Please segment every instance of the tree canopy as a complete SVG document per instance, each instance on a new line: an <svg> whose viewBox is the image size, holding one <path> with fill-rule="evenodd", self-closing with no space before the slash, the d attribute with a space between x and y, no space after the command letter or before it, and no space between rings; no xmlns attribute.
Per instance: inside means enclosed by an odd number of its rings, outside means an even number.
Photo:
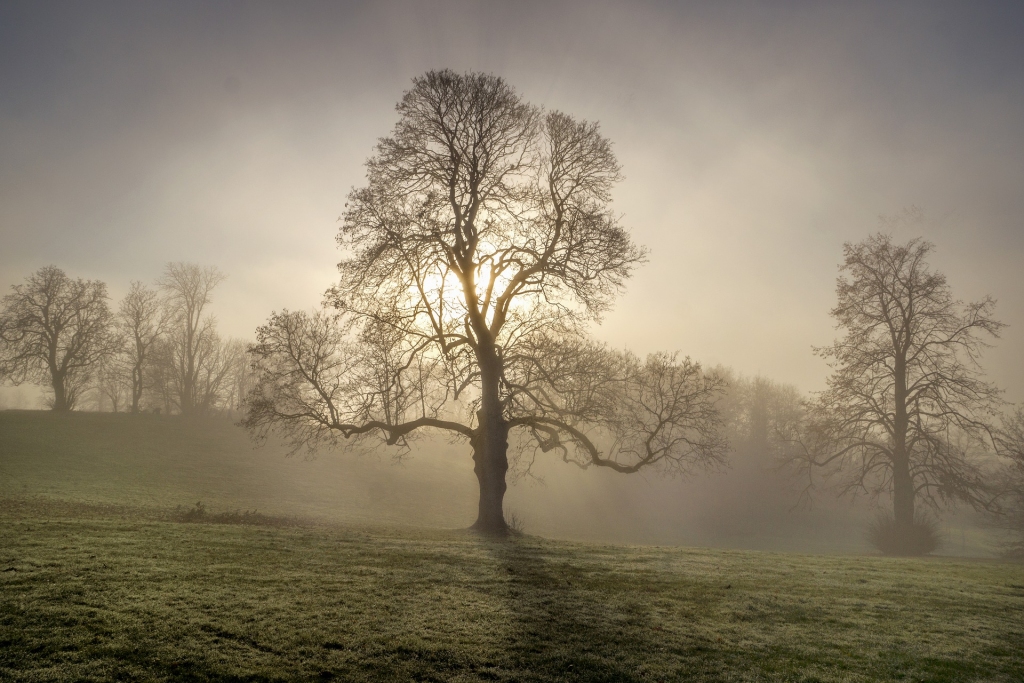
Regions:
<svg viewBox="0 0 1024 683"><path fill-rule="evenodd" d="M275 429L286 433L297 446L314 446L348 437L376 437L391 445L404 444L421 428L439 429L471 443L481 494L477 529L504 532L502 507L510 432L539 452L557 452L568 462L629 472L656 465L683 472L721 460L724 450L715 403L722 382L688 359L659 353L642 360L629 353L609 349L587 337L586 326L606 311L644 255L610 207L612 187L621 179L620 166L598 125L530 105L500 77L439 71L419 77L397 105L398 121L391 135L380 140L367 166L367 185L351 191L337 240L343 252L338 283L327 294L323 312L277 312L258 331L253 356L259 374L246 423L260 435Z"/></svg>
<svg viewBox="0 0 1024 683"><path fill-rule="evenodd" d="M25 279L24 284L14 285L11 293L3 297L0 313L0 377L5 377L15 384L30 382L48 385L52 391L51 407L55 412L72 410L90 380L99 362L114 351L115 342L110 332L111 317L105 283L94 280L72 279L56 266L45 266Z"/></svg>
<svg viewBox="0 0 1024 683"><path fill-rule="evenodd" d="M934 245L919 238L896 244L890 235L879 233L855 244L846 243L837 288L837 304L831 312L844 336L817 352L832 366L827 388L813 404L803 448L796 457L807 467L822 469L837 480L841 490L892 495L895 525L908 531L914 525L916 501L935 507L961 502L978 507L990 506L992 498L979 456L992 446L993 426L1000 404L999 390L985 380L978 360L989 339L996 337L1003 325L993 318L994 301L988 297L970 304L955 299L944 275L932 270L926 261Z"/></svg>

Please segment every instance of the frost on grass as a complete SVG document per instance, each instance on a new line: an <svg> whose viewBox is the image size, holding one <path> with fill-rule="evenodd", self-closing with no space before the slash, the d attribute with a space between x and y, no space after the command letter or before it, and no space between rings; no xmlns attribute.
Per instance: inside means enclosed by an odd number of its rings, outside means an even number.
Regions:
<svg viewBox="0 0 1024 683"><path fill-rule="evenodd" d="M617 547L545 541L527 536L496 542L459 532L171 523L161 520L44 518L32 510L5 510L0 528L3 568L0 577L0 679L379 680L641 680L1024 680L1024 567L1010 563L853 557L822 557L697 549Z"/></svg>

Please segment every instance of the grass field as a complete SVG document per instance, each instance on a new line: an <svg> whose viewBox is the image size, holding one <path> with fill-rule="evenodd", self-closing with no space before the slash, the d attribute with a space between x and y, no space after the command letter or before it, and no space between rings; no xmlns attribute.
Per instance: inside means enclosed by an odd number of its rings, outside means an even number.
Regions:
<svg viewBox="0 0 1024 683"><path fill-rule="evenodd" d="M15 680L573 680L590 681L727 680L827 681L890 680L961 681L1024 681L1024 569L1019 565L957 560L900 560L577 544L528 538L492 543L461 532L429 532L375 528L287 527L179 523L149 519L130 510L8 501L3 510L0 607L0 676Z"/></svg>
<svg viewBox="0 0 1024 683"><path fill-rule="evenodd" d="M167 509L200 501L215 509L257 509L268 514L295 516L326 521L407 523L414 519L427 526L446 526L473 513L475 480L470 459L454 452L436 451L395 466L389 456L335 453L309 461L302 454L289 458L285 449L272 443L256 449L244 430L222 417L186 421L180 418L147 414L79 413L57 415L42 411L0 411L0 495L32 496L91 503Z"/></svg>
<svg viewBox="0 0 1024 683"><path fill-rule="evenodd" d="M296 680L689 681L1024 681L1024 565L985 560L934 558L915 560L852 555L814 555L565 542L526 536L496 543L460 531L336 521L326 495L295 480L285 496L279 487L264 515L227 517L247 524L189 523L177 506L201 495L212 508L227 509L279 484L287 466L248 450L241 454L230 432L207 431L200 444L169 422L120 421L118 436L110 434L111 417L74 415L64 422L43 414L0 415L0 681L152 680ZM407 481L399 475L396 496L412 495L416 481L430 473L426 467ZM225 460L199 467L195 453ZM181 471L166 467L176 452ZM284 508L307 498L308 508ZM443 506L428 513L445 520Z"/></svg>
<svg viewBox="0 0 1024 683"><path fill-rule="evenodd" d="M448 528L468 526L476 516L477 488L469 447L442 439L417 441L408 456L395 463L394 448L371 453L327 452L309 461L302 453L288 459L285 449L272 443L256 449L245 432L226 418L186 421L174 416L79 413L61 416L42 411L0 411L0 495L38 496L95 503L167 508L201 501L211 509L240 509L344 523L378 522ZM551 456L537 459L533 472L539 477L512 481L505 501L532 534L604 542L707 546L806 552L861 552L869 549L863 538L864 519L852 514L848 503L834 501L830 510L819 501L812 510L793 510L794 497L776 498L773 507L757 504L758 474L729 469L684 480L659 477L657 473L624 475L599 468L582 471ZM948 537L945 554L992 555L991 540L959 526Z"/></svg>

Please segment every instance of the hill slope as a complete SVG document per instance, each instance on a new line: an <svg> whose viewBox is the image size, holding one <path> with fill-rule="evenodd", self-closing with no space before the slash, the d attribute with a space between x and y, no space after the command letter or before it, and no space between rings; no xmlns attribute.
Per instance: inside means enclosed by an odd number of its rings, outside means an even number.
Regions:
<svg viewBox="0 0 1024 683"><path fill-rule="evenodd" d="M227 419L186 420L176 416L81 413L58 415L41 411L0 411L0 495L38 495L66 500L170 508L203 502L209 510L239 509L333 521L375 522L464 529L476 518L477 487L468 445L427 438L416 441L406 454L394 448L373 452L325 452L310 460L303 454L288 458L284 448L272 443L256 449L245 431ZM771 465L737 459L730 468L685 479L666 478L653 471L628 476L600 468L581 470L548 453L536 459L530 476L511 479L505 506L525 522L527 532L554 537L613 542L694 545L805 552L868 552L863 532L865 510L823 497L811 510L794 510L795 493L780 490L780 478L763 469ZM945 553L972 555L992 554L992 540L968 525L948 526Z"/></svg>
<svg viewBox="0 0 1024 683"><path fill-rule="evenodd" d="M455 453L441 450L396 465L389 456L352 453L329 453L311 460L301 455L287 457L287 450L273 443L256 449L245 431L226 418L186 419L179 416L137 415L118 413L75 413L60 415L39 411L0 411L0 494L35 495L78 501L166 508L203 502L211 509L258 509L269 514L311 517L316 519L418 523L430 526L467 526L474 511L475 478L469 465Z"/></svg>
<svg viewBox="0 0 1024 683"><path fill-rule="evenodd" d="M6 412L0 423L0 680L356 680L639 681L676 680L861 681L907 679L937 681L1024 681L1024 565L943 559L912 560L570 543L528 537L493 543L459 531L429 530L424 526L462 526L471 518L476 484L459 449L429 444L405 464L393 466L387 458L334 453L311 462L286 458L278 446L253 451L243 431L224 420L194 421L146 416ZM246 525L181 523L168 509L200 500L215 510L238 508L318 519L308 526L275 526L275 519L249 518ZM411 521L423 526L396 528L379 523ZM556 499L559 492L540 488L539 493Z"/></svg>

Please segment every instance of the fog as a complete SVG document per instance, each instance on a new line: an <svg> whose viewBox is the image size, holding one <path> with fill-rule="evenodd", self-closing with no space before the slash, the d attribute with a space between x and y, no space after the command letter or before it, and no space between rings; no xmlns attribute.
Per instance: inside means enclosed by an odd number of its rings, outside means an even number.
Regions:
<svg viewBox="0 0 1024 683"><path fill-rule="evenodd" d="M1024 8L1010 3L690 3L532 2L242 3L7 3L0 10L0 289L4 292L44 264L56 264L72 276L102 279L116 303L135 279L152 284L169 260L215 265L228 276L211 304L222 334L248 340L273 310L315 307L336 276L338 219L350 188L364 183L363 162L395 122L394 106L414 77L434 68L483 71L503 77L533 102L600 123L624 168L614 204L650 256L593 334L614 347L636 351L678 350L706 364L794 385L802 393L822 389L829 369L811 350L835 338L830 310L843 244L878 230L878 216L922 206L925 222L896 231L900 241L921 235L936 244L933 263L965 301L991 295L999 301L995 316L1009 325L982 363L1012 402L1024 399L1024 293L1020 272L1024 248ZM799 489L749 454L721 472L680 480L588 470L543 458L511 487L506 506L521 515L528 533L643 543L678 543L828 550L859 550L855 529L873 510L819 495L811 509L792 510ZM467 446L416 444L404 464L392 465L390 453L370 454L363 471L322 464L355 456L321 452L317 464L286 460L292 482L322 482L326 466L344 491L366 490L353 470L374 481L409 479L433 458L445 468L432 502L461 501L471 522L475 485ZM39 393L30 387L0 387L2 407L39 407ZM251 505L291 499L301 512L300 495L271 493Z"/></svg>

